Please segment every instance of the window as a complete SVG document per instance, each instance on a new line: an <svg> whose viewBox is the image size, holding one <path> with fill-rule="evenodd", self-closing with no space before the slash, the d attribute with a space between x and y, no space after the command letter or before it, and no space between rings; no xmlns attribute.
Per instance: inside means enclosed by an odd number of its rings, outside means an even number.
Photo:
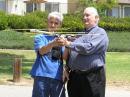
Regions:
<svg viewBox="0 0 130 97"><path fill-rule="evenodd" d="M119 9L120 8L116 7L112 9L112 16L117 17L119 17L120 16Z"/></svg>
<svg viewBox="0 0 130 97"><path fill-rule="evenodd" d="M5 11L6 10L6 6L5 1L2 1L0 0L0 10Z"/></svg>
<svg viewBox="0 0 130 97"><path fill-rule="evenodd" d="M130 7L124 7L124 16L130 16Z"/></svg>
<svg viewBox="0 0 130 97"><path fill-rule="evenodd" d="M38 4L34 3L27 3L26 6L26 11L29 12L34 12L32 11L38 10L39 6Z"/></svg>
<svg viewBox="0 0 130 97"><path fill-rule="evenodd" d="M50 12L55 11L59 12L59 3L57 2L49 2L45 3L45 11Z"/></svg>

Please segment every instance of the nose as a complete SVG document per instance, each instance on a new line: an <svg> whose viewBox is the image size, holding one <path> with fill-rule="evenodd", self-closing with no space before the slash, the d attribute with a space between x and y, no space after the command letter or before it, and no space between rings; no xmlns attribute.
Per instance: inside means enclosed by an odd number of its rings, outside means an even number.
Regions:
<svg viewBox="0 0 130 97"><path fill-rule="evenodd" d="M52 23L52 27L55 27L55 23Z"/></svg>

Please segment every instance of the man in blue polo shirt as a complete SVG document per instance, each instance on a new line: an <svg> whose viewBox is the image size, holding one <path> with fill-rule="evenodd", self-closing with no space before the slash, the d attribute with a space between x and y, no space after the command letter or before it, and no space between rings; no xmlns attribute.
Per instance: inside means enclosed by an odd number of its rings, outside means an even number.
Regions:
<svg viewBox="0 0 130 97"><path fill-rule="evenodd" d="M34 41L34 46L36 53L36 59L34 64L33 65L31 72L30 72L32 77L34 78L34 82L33 89L32 97L59 97L59 95L61 95L60 97L65 97L65 92L63 88L62 90L63 86L62 75L63 70L62 53L63 50L62 49L64 39L60 37L61 38L56 38L55 36L51 36L43 34L38 34L40 35L36 35ZM48 31L51 33L55 33L61 25L63 20L63 15L57 12L53 12L48 15Z"/></svg>

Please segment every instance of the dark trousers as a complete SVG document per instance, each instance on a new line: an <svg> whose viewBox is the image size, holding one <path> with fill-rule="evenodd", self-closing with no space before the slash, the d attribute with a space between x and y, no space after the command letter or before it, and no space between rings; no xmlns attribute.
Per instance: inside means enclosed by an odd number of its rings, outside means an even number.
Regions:
<svg viewBox="0 0 130 97"><path fill-rule="evenodd" d="M81 73L73 71L71 71L69 76L69 80L67 84L67 88L69 97L105 97L105 87L106 81L104 68L103 67L95 70L90 71L92 72Z"/></svg>
<svg viewBox="0 0 130 97"><path fill-rule="evenodd" d="M44 77L40 77L38 76L34 78L34 82L33 89L32 97L65 97L65 90L62 82L58 80L52 78Z"/></svg>

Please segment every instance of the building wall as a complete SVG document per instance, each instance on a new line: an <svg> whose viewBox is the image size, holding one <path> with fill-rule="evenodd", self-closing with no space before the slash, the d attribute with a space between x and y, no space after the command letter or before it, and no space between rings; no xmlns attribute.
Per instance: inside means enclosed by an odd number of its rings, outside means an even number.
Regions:
<svg viewBox="0 0 130 97"><path fill-rule="evenodd" d="M24 1L26 0L1 0L0 3L0 10L6 11L7 13L20 15L24 15L26 12L26 3ZM76 11L79 3L79 0L47 0L46 4L47 3L59 3L59 12L60 12L64 14L68 13L72 13ZM112 9L109 13L111 13L108 15L116 17L121 17L130 16L130 0L119 0L119 6L116 7ZM42 11L46 11L45 8L45 3L41 3L40 5L39 3L39 7L38 9Z"/></svg>
<svg viewBox="0 0 130 97"><path fill-rule="evenodd" d="M6 2L2 3L4 2L0 2L0 9L7 12L7 13L11 14L24 15L26 12L26 7L27 7L25 2L23 2L28 0L2 0ZM59 12L63 13L67 13L67 8L68 10L67 4L68 6L68 0L47 0L47 2L54 3L59 3ZM38 4L39 6L38 5L39 8L38 9L42 11L45 11L45 3Z"/></svg>
<svg viewBox="0 0 130 97"><path fill-rule="evenodd" d="M130 0L118 0L119 3L125 4L129 4L130 2Z"/></svg>
<svg viewBox="0 0 130 97"><path fill-rule="evenodd" d="M79 2L79 0L68 0L68 13L73 13L77 10Z"/></svg>
<svg viewBox="0 0 130 97"><path fill-rule="evenodd" d="M24 0L8 0L7 7L7 12L11 14L24 15L24 14L26 11L26 7L24 2L22 1Z"/></svg>

